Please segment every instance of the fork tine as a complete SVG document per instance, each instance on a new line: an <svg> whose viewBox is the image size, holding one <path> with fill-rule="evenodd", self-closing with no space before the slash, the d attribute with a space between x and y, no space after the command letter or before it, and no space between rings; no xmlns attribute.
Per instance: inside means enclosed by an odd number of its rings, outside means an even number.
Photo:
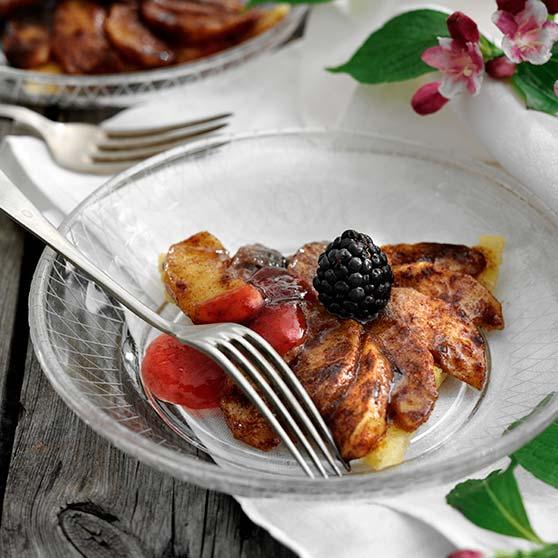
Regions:
<svg viewBox="0 0 558 558"><path fill-rule="evenodd" d="M89 154L89 158L95 163L132 162L144 159L160 153L169 149L183 144L187 138L178 139L150 147L115 151L104 151L96 150ZM191 138L205 135L223 128L227 126L227 123L222 123L197 132L188 137Z"/></svg>
<svg viewBox="0 0 558 558"><path fill-rule="evenodd" d="M311 419L324 440L326 440L334 451L337 458L343 465L346 470L350 472L352 467L343 459L330 431L310 397L296 376L290 368L265 339L248 329L244 336L249 338L268 358L283 374L283 378L288 386L298 397L303 408Z"/></svg>
<svg viewBox="0 0 558 558"><path fill-rule="evenodd" d="M206 337L205 341L180 340L188 344L201 351L218 363L224 370L241 388L250 400L271 425L308 477L314 479L315 476L300 452L296 447L289 435L277 419L268 406L252 385L244 375L238 368L225 354L208 342Z"/></svg>
<svg viewBox="0 0 558 558"><path fill-rule="evenodd" d="M315 451L302 431L299 426L282 401L257 369L239 349L230 343L221 346L221 349L232 353L234 357L250 374L250 378L264 393L270 405L284 419L299 442L301 442L316 467L324 478L328 478L328 475Z"/></svg>
<svg viewBox="0 0 558 558"><path fill-rule="evenodd" d="M142 148L172 143L180 139L185 139L216 130L226 126L229 122L222 120L216 120L209 123L203 123L198 125L179 128L168 131L154 133L150 135L144 135L137 137L127 137L109 138L96 144L96 148L100 151L118 151Z"/></svg>
<svg viewBox="0 0 558 558"><path fill-rule="evenodd" d="M195 126L204 123L212 122L233 116L232 112L228 112L199 118L174 124L159 126L155 126L132 130L125 130L103 129L107 137L112 138L129 138L147 136L155 134L188 127L189 126Z"/></svg>
<svg viewBox="0 0 558 558"><path fill-rule="evenodd" d="M247 340L241 336L237 339L250 354L253 358L257 359L259 365L264 368L269 377L273 380L274 385L279 393L287 399L289 404L297 417L301 421L312 440L319 448L334 471L339 476L343 476L335 461L337 454L337 447L333 455L318 432L314 424L302 407L299 401L286 384L280 374L262 354Z"/></svg>

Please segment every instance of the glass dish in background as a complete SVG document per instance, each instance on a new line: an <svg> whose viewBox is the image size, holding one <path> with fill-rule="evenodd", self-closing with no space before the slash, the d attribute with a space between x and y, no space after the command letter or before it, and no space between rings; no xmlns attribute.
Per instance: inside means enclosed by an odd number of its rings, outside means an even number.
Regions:
<svg viewBox="0 0 558 558"><path fill-rule="evenodd" d="M154 94L172 89L207 78L211 76L215 79L227 79L226 71L277 48L291 37L302 23L307 10L305 6L293 6L285 18L269 29L257 36L228 49L192 62L164 68L104 75L82 75L51 74L29 70L20 69L5 65L0 65L0 98L6 102L39 106L54 105L71 108L88 108L104 106L115 107L128 106L149 100Z"/></svg>

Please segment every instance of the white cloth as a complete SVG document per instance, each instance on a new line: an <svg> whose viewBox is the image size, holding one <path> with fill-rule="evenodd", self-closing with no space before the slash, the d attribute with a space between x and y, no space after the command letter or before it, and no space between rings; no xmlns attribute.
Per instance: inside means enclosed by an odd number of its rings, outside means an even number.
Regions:
<svg viewBox="0 0 558 558"><path fill-rule="evenodd" d="M497 162L558 209L558 121L552 117L526 110L508 85L487 80L479 96L474 98L464 95L438 114L425 118L414 115L408 102L415 88L429 77L405 83L376 86L360 86L345 75L332 75L324 71L325 67L344 62L369 33L394 12L420 2L407 2L405 6L390 0L353 0L317 7L312 13L304 39L288 46L274 55L256 60L234 72L225 87L210 81L189 86L182 91L159 95L154 101L125 111L106 122L105 126L126 128L173 121L177 118L227 111L234 111L232 131L310 125L355 128L403 137L464 156ZM450 485L371 502L326 502L238 499L250 518L305 558L328 556L357 558L370 556L431 558L446 555L456 547L476 548L487 552L527 547L522 541L498 536L475 527L444 503ZM61 169L52 162L42 142L33 138L14 137L7 140L0 153L0 165L53 222L58 223L78 202L104 182L103 178L78 174ZM519 473L521 484L533 523L544 539L555 540L558 521L558 497L526 473ZM468 0L466 11L480 22L483 29L489 29L489 16L494 4L485 0ZM464 3L457 0L446 0L447 9L463 9Z"/></svg>

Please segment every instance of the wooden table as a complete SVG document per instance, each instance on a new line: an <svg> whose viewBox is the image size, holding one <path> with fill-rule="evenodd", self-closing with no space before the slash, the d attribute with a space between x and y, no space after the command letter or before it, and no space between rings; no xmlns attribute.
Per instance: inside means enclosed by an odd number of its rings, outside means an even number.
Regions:
<svg viewBox="0 0 558 558"><path fill-rule="evenodd" d="M224 557L291 557L295 556L248 519L233 498L181 482L160 473L117 450L78 419L55 393L41 371L30 344L27 320L27 299L31 278L42 249L41 244L11 222L4 215L0 217L0 558L53 557L121 558ZM105 117L105 113L61 113L54 109L45 112L51 118L97 121ZM11 124L1 123L0 136L12 131Z"/></svg>

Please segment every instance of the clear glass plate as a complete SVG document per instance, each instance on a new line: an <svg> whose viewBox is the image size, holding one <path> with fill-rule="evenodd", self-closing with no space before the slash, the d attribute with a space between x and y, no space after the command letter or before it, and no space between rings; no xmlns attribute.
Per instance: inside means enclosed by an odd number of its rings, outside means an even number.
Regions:
<svg viewBox="0 0 558 558"><path fill-rule="evenodd" d="M378 243L428 241L475 244L482 234L504 235L507 243L497 295L503 302L506 330L489 335L493 371L482 394L450 378L444 385L434 415L415 436L405 463L375 474L358 465L352 474L333 480L308 480L281 449L266 455L235 441L228 432L218 411L191 413L172 405L160 405L169 423L177 421L189 428L188 441L175 435L147 403L137 379L138 363L153 332L127 315L90 282L47 249L35 274L30 300L31 334L40 362L57 392L86 423L126 452L178 478L223 491L241 495L322 497L382 495L463 477L513 451L545 427L558 413L558 281L558 263L555 253L558 218L555 212L507 175L482 164L453 159L442 153L394 139L341 131L298 130L214 138L181 147L143 163L114 178L78 207L61 229L94 260L152 308L159 308L165 299L156 264L169 245L203 229L213 232L232 251L246 243L260 242L289 253L307 241L331 238L349 227L370 233ZM505 433L510 424L526 415L530 416L511 433ZM164 309L170 318L180 315L172 305Z"/></svg>
<svg viewBox="0 0 558 558"><path fill-rule="evenodd" d="M123 107L145 101L157 93L211 77L215 79L226 79L225 71L244 63L279 46L290 38L301 23L308 9L303 6L293 6L285 18L263 33L236 46L193 62L159 69L103 75L79 76L46 73L20 69L0 64L0 98L8 102L40 106L53 105L76 108L89 108L97 106Z"/></svg>

